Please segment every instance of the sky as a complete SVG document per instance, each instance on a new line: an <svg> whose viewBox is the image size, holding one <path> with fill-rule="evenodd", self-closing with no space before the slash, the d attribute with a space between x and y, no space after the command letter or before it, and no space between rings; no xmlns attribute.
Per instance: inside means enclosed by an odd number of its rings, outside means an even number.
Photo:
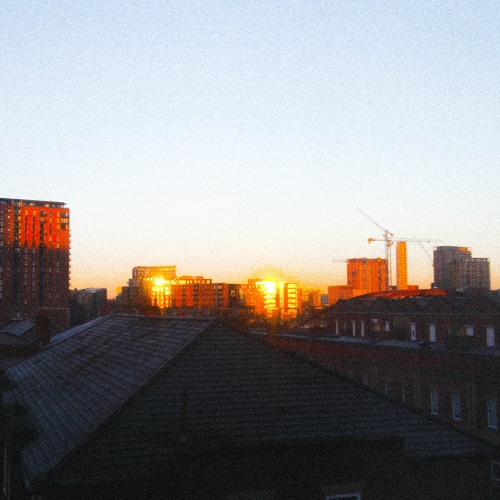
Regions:
<svg viewBox="0 0 500 500"><path fill-rule="evenodd" d="M200 275L224 282L246 282L249 277L294 279L306 289L346 284L346 258L385 257L385 243L367 238L381 238L385 227L397 237L435 241L408 244L408 282L427 289L433 280L432 249L436 245L469 246L473 257L489 257L493 289L500 289L500 49L500 3L496 1L274 0L136 1L3 1L0 11L0 197L66 202L71 214L71 288L106 287L110 297L131 278L134 265L176 265L178 275Z"/></svg>

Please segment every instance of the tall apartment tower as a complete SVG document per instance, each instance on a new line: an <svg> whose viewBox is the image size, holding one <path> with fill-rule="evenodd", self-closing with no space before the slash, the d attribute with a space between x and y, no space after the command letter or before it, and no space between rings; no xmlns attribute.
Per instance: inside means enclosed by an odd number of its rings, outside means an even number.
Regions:
<svg viewBox="0 0 500 500"><path fill-rule="evenodd" d="M397 290L408 290L408 279L407 256L407 245L406 241L398 241L396 244L396 286Z"/></svg>
<svg viewBox="0 0 500 500"><path fill-rule="evenodd" d="M464 247L441 246L434 249L434 287L448 290L463 291L469 289L490 290L490 272L489 259L483 258L472 258L470 248Z"/></svg>
<svg viewBox="0 0 500 500"><path fill-rule="evenodd" d="M41 315L51 320L52 329L65 330L69 325L70 243L69 210L63 202L42 201L0 198L0 321L9 321L19 319L35 319Z"/></svg>
<svg viewBox="0 0 500 500"><path fill-rule="evenodd" d="M387 263L386 259L376 258L377 259L359 258L347 259L347 284L356 290L362 290L366 293L377 292L386 290L387 282Z"/></svg>

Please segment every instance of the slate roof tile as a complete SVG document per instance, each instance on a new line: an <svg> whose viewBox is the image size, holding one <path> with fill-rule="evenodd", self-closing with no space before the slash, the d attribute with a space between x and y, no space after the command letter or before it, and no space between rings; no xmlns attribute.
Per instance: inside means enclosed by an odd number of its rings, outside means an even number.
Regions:
<svg viewBox="0 0 500 500"><path fill-rule="evenodd" d="M25 445L21 452L27 480L30 484L49 473L68 454L75 450L84 440L143 386L164 365L192 341L199 333L210 325L210 320L186 321L179 319L173 320L117 316L104 318L60 336L47 349L36 356L7 370L7 374L14 385L13 389L3 394L3 402L27 405L30 409L29 419L38 436Z"/></svg>
<svg viewBox="0 0 500 500"><path fill-rule="evenodd" d="M33 482L53 473L52 480L62 482L98 481L128 477L163 467L175 458L175 449L181 444L209 450L222 445L247 445L309 441L352 437L370 439L376 436L398 436L404 439L404 450L407 458L453 456L467 456L492 452L489 447L421 415L350 383L319 367L219 325L207 331L210 322L197 320L170 320L152 321L146 318L118 317L108 319L63 340L18 369L13 368L9 374L18 387L4 395L4 401L21 402L30 406L39 437L23 449L22 456L29 480Z"/></svg>

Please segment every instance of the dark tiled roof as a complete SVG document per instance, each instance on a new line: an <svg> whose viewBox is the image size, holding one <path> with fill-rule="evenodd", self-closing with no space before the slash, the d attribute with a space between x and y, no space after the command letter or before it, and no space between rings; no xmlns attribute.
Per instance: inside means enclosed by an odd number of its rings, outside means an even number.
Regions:
<svg viewBox="0 0 500 500"><path fill-rule="evenodd" d="M150 473L167 465L180 447L185 452L213 451L223 447L310 443L349 438L367 440L382 436L397 436L404 439L404 452L408 459L472 456L491 452L489 447L419 414L397 405L361 387L352 384L321 368L219 325L199 336L197 341L179 355L150 385L128 404L124 411L108 422L66 465L55 478L59 483L92 482L109 478L122 479L146 470Z"/></svg>
<svg viewBox="0 0 500 500"><path fill-rule="evenodd" d="M31 423L38 435L20 451L28 485L45 475L117 410L169 361L192 341L211 322L206 320L185 321L172 319L117 316L98 323L94 326L55 344L36 356L7 370L8 377L16 387L3 395L3 403L28 405L30 412Z"/></svg>
<svg viewBox="0 0 500 500"><path fill-rule="evenodd" d="M0 330L1 333L7 333L13 335L17 337L21 337L22 336L34 328L34 322L30 320L23 320L19 321L13 322L3 326Z"/></svg>
<svg viewBox="0 0 500 500"><path fill-rule="evenodd" d="M179 449L185 452L214 451L222 447L321 442L346 438L371 439L381 436L396 436L404 439L404 452L408 459L472 456L491 452L489 447L419 414L394 404L315 365L272 347L257 339L249 338L219 324L209 329L209 321L158 318L112 317L56 344L37 356L9 370L8 375L18 387L4 395L4 402L28 404L38 436L22 449L21 455L29 486L39 480L48 480L58 484L77 484L107 480L117 480L151 473L171 463Z"/></svg>

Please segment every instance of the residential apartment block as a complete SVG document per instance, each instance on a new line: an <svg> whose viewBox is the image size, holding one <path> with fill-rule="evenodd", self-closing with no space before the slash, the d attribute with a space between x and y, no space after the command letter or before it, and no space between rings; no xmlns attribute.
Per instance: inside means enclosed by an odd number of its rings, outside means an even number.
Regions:
<svg viewBox="0 0 500 500"><path fill-rule="evenodd" d="M353 258L347 260L347 284L357 290L362 290L367 293L382 291L386 289L387 275L387 260L379 258L374 259L362 258Z"/></svg>
<svg viewBox="0 0 500 500"><path fill-rule="evenodd" d="M441 246L434 248L434 281L433 286L447 290L462 291L473 289L486 291L490 291L490 268L489 259L485 258L473 258L469 247Z"/></svg>
<svg viewBox="0 0 500 500"><path fill-rule="evenodd" d="M238 285L222 283L212 283L212 279L201 276L176 276L176 265L168 266L142 266L134 267L132 271L132 277L129 281L127 286L122 288L116 300L122 305L133 307L153 307L163 311L171 309L192 310L218 310L237 307L239 302L239 294Z"/></svg>
<svg viewBox="0 0 500 500"><path fill-rule="evenodd" d="M302 304L301 293L298 287L297 283L287 283L272 281L268 281L257 279L250 279L247 284L240 285L241 294L244 305L253 309L256 316L263 317L269 319L279 319L286 320L296 318L301 310Z"/></svg>
<svg viewBox="0 0 500 500"><path fill-rule="evenodd" d="M70 225L69 220L70 212L63 202L0 198L0 322L21 319L33 319L41 314L50 319L53 328L59 330L69 327L69 314L68 310L70 275Z"/></svg>
<svg viewBox="0 0 500 500"><path fill-rule="evenodd" d="M483 296L462 296L408 297L403 299L369 298L362 297L341 301L324 311L322 317L323 329L306 337L303 330L299 336L282 336L279 343L337 371L342 374L407 405L413 406L476 436L500 445L500 388L498 381L500 374L500 306L494 298Z"/></svg>

